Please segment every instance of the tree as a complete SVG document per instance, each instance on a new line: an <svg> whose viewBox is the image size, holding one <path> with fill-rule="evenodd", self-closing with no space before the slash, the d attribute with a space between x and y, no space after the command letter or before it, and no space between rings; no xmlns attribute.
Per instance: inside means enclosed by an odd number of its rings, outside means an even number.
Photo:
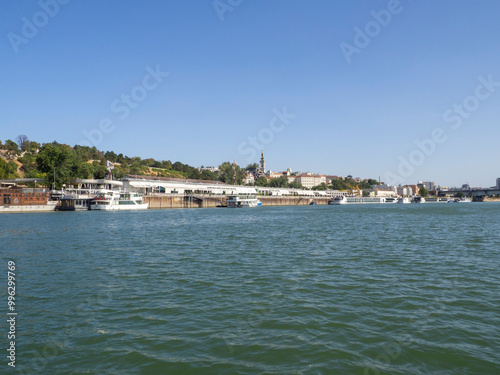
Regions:
<svg viewBox="0 0 500 375"><path fill-rule="evenodd" d="M5 143L4 149L7 150L9 155L19 154L19 149L17 143L13 142L12 140L8 139Z"/></svg>
<svg viewBox="0 0 500 375"><path fill-rule="evenodd" d="M260 177L255 181L255 185L258 186L264 187L269 186L268 180L264 177Z"/></svg>
<svg viewBox="0 0 500 375"><path fill-rule="evenodd" d="M428 190L424 187L421 187L419 190L419 195L422 197L427 197L429 193L428 194Z"/></svg>
<svg viewBox="0 0 500 375"><path fill-rule="evenodd" d="M74 154L72 153L73 149L69 146L55 142L53 143L44 144L37 155L36 162L38 171L46 174L46 184L50 186L55 179L55 188L60 188L63 183L69 183L72 177L72 172L74 172L71 165L75 162Z"/></svg>
<svg viewBox="0 0 500 375"><path fill-rule="evenodd" d="M270 180L269 182L269 186L271 187L275 187L284 188L288 187L288 180L286 176L280 176L279 178L275 178Z"/></svg>
<svg viewBox="0 0 500 375"><path fill-rule="evenodd" d="M460 198L464 197L466 195L462 192L457 192L455 195L455 197Z"/></svg>
<svg viewBox="0 0 500 375"><path fill-rule="evenodd" d="M315 186L310 189L313 190L321 190L323 191L327 189L327 185L325 183L321 183L320 185Z"/></svg>
<svg viewBox="0 0 500 375"><path fill-rule="evenodd" d="M0 158L0 178L2 179L15 178L19 177L17 173L17 166L13 161L7 162L4 159Z"/></svg>
<svg viewBox="0 0 500 375"><path fill-rule="evenodd" d="M345 182L345 181L340 178L336 179L332 179L331 184L333 190L350 190L351 188L352 187Z"/></svg>
<svg viewBox="0 0 500 375"><path fill-rule="evenodd" d="M260 166L256 163L252 163L254 164L248 164L245 169L245 170L254 169L258 169L259 167Z"/></svg>
<svg viewBox="0 0 500 375"><path fill-rule="evenodd" d="M29 140L27 136L23 134L17 136L16 141L19 147L22 151L27 151L29 147Z"/></svg>
<svg viewBox="0 0 500 375"><path fill-rule="evenodd" d="M223 162L219 167L219 180L229 184L234 184L235 180L237 185L242 185L246 175L246 172L236 164L233 167L233 164L229 162ZM236 174L236 179L235 177Z"/></svg>
<svg viewBox="0 0 500 375"><path fill-rule="evenodd" d="M208 170L203 170L201 173L201 179L206 180L217 180L218 175L216 172L212 172Z"/></svg>
<svg viewBox="0 0 500 375"><path fill-rule="evenodd" d="M303 189L304 187L299 183L294 181L294 182L289 183L288 186L290 188L299 189Z"/></svg>

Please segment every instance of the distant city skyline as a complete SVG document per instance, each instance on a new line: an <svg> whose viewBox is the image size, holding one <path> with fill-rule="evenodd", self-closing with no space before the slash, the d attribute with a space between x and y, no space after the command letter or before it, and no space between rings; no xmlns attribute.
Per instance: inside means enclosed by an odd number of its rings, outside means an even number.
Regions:
<svg viewBox="0 0 500 375"><path fill-rule="evenodd" d="M498 46L500 3L490 0L480 2L446 0L441 2L400 0L335 2L320 0L313 3L293 0L253 1L217 7L218 2L119 2L43 0L39 2L1 2L0 7L0 58L2 62L0 99L1 139L13 139L21 133L38 142L94 145L99 149L138 157L178 161L194 166L215 165L234 160L241 166L258 162L263 148L268 168L277 171L291 169L343 176L350 175L403 184L430 181L447 186L493 186L500 175L498 150L500 107L500 50Z"/></svg>

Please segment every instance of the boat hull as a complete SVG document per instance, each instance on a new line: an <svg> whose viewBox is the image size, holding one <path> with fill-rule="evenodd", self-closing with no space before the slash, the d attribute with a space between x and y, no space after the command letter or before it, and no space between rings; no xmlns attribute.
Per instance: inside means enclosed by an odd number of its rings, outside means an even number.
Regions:
<svg viewBox="0 0 500 375"><path fill-rule="evenodd" d="M149 204L148 203L144 203L142 204L126 205L112 204L108 205L96 204L91 205L90 208L92 210L113 211L130 210L143 210L148 209Z"/></svg>
<svg viewBox="0 0 500 375"><path fill-rule="evenodd" d="M53 204L49 204L45 205L22 205L14 206L16 205L10 206L0 206L0 213L13 213L36 212L46 212L55 211L55 207L57 207Z"/></svg>

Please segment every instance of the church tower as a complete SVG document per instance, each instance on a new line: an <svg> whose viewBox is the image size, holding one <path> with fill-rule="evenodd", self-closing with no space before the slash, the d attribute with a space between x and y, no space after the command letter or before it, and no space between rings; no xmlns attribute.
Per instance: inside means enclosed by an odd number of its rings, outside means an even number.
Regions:
<svg viewBox="0 0 500 375"><path fill-rule="evenodd" d="M263 150L261 154L260 165L260 171L264 173L265 175L266 171L265 166L265 161L263 152Z"/></svg>

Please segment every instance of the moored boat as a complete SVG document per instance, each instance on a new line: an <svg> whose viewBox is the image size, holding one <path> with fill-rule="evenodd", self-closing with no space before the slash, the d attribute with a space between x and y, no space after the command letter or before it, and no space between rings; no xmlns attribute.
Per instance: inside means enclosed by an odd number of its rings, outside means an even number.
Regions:
<svg viewBox="0 0 500 375"><path fill-rule="evenodd" d="M57 202L49 200L49 193L46 189L34 188L25 188L14 186L15 187L4 188L0 189L0 213L12 212L39 212L54 211Z"/></svg>
<svg viewBox="0 0 500 375"><path fill-rule="evenodd" d="M137 193L109 191L107 191L103 191L99 194L91 201L90 208L92 210L139 210L148 208L148 203L143 203L143 199L141 195Z"/></svg>
<svg viewBox="0 0 500 375"><path fill-rule="evenodd" d="M425 203L426 201L424 197L419 196L415 196L415 198L414 196L411 202L414 203Z"/></svg>
<svg viewBox="0 0 500 375"><path fill-rule="evenodd" d="M254 207L258 207L262 205L262 201L258 200L256 196L250 195L244 195L242 196L231 196L226 200L227 204L228 207L233 208Z"/></svg>
<svg viewBox="0 0 500 375"><path fill-rule="evenodd" d="M385 203L398 203L399 199L400 198L394 197L386 197Z"/></svg>
<svg viewBox="0 0 500 375"><path fill-rule="evenodd" d="M472 199L470 198L456 198L452 200L450 200L452 199L448 200L448 203L452 202L455 203L471 203L472 201Z"/></svg>
<svg viewBox="0 0 500 375"><path fill-rule="evenodd" d="M340 197L336 197L329 201L329 205L334 205L355 204L371 204L384 203L386 202L386 198L382 197L354 197L338 196Z"/></svg>

